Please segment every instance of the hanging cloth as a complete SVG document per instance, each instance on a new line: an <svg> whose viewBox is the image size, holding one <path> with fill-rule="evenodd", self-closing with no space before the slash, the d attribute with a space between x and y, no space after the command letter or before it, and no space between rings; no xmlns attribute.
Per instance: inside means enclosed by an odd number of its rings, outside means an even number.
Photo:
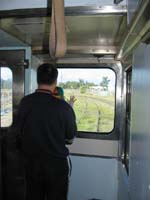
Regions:
<svg viewBox="0 0 150 200"><path fill-rule="evenodd" d="M67 42L66 35L65 22L64 5L64 0L52 0L52 12L51 21L50 32L49 45L49 49L50 55L52 59L60 58L64 57L67 49Z"/></svg>

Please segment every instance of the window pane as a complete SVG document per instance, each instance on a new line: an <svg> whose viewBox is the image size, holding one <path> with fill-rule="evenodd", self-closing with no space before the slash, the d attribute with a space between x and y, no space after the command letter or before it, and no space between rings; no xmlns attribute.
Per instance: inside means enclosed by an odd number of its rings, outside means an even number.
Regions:
<svg viewBox="0 0 150 200"><path fill-rule="evenodd" d="M77 99L73 106L76 116L78 128L78 131L93 132L102 132L106 133L111 132L114 126L115 94L115 72L110 69L83 69L59 69L58 83L60 87L63 87L66 101L68 100L70 96L74 95Z"/></svg>
<svg viewBox="0 0 150 200"><path fill-rule="evenodd" d="M1 119L1 127L9 127L12 123L12 73L10 69L6 67L1 67L0 70L0 79L1 93L0 97L1 103L0 107L1 115L0 121Z"/></svg>

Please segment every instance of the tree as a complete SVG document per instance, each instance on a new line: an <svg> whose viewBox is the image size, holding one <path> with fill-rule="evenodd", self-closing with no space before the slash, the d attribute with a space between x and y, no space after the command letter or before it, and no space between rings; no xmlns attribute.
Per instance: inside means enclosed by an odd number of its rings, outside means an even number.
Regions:
<svg viewBox="0 0 150 200"><path fill-rule="evenodd" d="M79 79L79 82L80 86L86 85L85 84L83 79Z"/></svg>
<svg viewBox="0 0 150 200"><path fill-rule="evenodd" d="M103 91L108 91L108 87L110 80L109 81L108 77L103 77L101 82L100 85L102 88L103 86Z"/></svg>
<svg viewBox="0 0 150 200"><path fill-rule="evenodd" d="M87 87L85 86L81 86L80 88L80 92L81 94L85 94L86 92Z"/></svg>

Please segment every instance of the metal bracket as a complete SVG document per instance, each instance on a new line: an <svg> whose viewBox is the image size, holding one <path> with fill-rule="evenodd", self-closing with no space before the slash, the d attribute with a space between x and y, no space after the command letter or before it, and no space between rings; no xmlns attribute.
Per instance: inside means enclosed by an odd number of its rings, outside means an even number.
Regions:
<svg viewBox="0 0 150 200"><path fill-rule="evenodd" d="M26 59L24 61L24 68L27 69L29 68L29 61L30 60Z"/></svg>

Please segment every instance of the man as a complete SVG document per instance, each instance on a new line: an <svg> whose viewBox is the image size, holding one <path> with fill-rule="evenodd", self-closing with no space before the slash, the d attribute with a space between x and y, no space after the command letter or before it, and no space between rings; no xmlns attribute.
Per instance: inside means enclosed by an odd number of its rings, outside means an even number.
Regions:
<svg viewBox="0 0 150 200"><path fill-rule="evenodd" d="M25 159L26 190L26 200L67 200L68 181L69 167L67 160L69 152L65 144L72 144L74 138L76 134L76 127L75 116L74 112L72 108L68 103L63 100L54 97L52 93L56 87L57 81L58 71L53 65L49 64L42 64L37 71L37 77L38 89L33 93L29 95L24 97L21 101L20 106L18 113L18 120L19 122L18 127L20 135L19 137L21 142L19 146L20 146Z"/></svg>

